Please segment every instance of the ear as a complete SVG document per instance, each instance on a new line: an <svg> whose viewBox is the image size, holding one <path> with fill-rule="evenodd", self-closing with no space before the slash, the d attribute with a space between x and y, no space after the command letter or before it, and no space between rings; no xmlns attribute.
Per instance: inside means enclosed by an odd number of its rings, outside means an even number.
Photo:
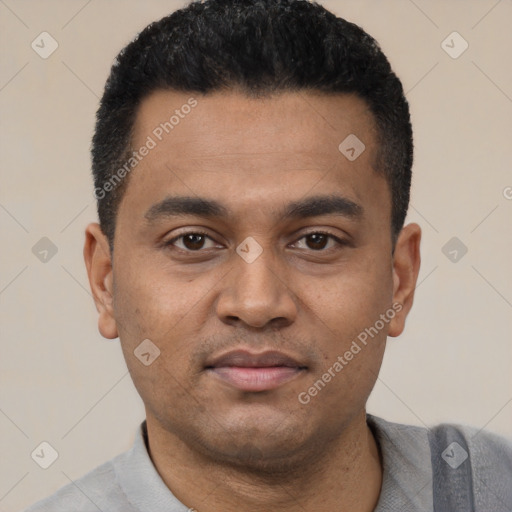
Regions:
<svg viewBox="0 0 512 512"><path fill-rule="evenodd" d="M118 337L118 333L113 310L113 274L110 250L108 240L97 223L92 223L87 226L85 233L85 241L83 253L91 289L97 310L99 314L98 325L99 330L102 336L108 339L113 339Z"/></svg>
<svg viewBox="0 0 512 512"><path fill-rule="evenodd" d="M399 336L404 330L406 318L412 306L420 265L420 251L421 229L417 224L413 223L404 227L399 234L396 244L393 259L393 304L401 304L401 310L396 309L397 313L390 323L388 335L392 337Z"/></svg>

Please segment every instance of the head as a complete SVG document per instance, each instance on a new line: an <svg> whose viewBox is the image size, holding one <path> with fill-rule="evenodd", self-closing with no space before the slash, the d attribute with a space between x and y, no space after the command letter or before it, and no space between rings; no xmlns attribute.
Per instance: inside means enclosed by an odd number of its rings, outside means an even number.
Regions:
<svg viewBox="0 0 512 512"><path fill-rule="evenodd" d="M196 2L147 27L116 58L101 101L92 148L93 171L100 223L88 226L84 254L98 311L100 332L107 338L120 338L127 365L146 407L148 422L205 456L228 463L272 468L318 453L318 446L340 435L361 413L379 372L387 336L399 336L412 303L419 266L419 229L415 224L403 227L409 200L413 146L408 106L401 84L375 41L359 27L333 15L319 5L303 0L209 0ZM235 382L219 363L235 349L269 358L284 367L275 387L258 389Z"/></svg>

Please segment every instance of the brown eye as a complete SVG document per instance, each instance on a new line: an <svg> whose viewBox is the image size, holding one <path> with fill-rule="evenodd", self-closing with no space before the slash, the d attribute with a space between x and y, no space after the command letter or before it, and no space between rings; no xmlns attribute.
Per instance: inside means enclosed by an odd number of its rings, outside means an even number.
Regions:
<svg viewBox="0 0 512 512"><path fill-rule="evenodd" d="M319 233L315 233L313 234L307 235L305 238L312 243L307 243L308 247L315 250L319 250L324 249L327 244L329 238L327 235Z"/></svg>
<svg viewBox="0 0 512 512"><path fill-rule="evenodd" d="M191 232L187 233L184 233L178 236L177 236L165 243L166 246L171 247L175 247L184 251L194 252L198 252L202 249L206 249L211 248L215 246L214 242L206 233L198 232ZM206 241L210 241L210 246L205 247Z"/></svg>
<svg viewBox="0 0 512 512"><path fill-rule="evenodd" d="M204 244L205 236L201 234L188 234L183 237L183 244L187 249L192 250L196 250L201 249Z"/></svg>
<svg viewBox="0 0 512 512"><path fill-rule="evenodd" d="M326 252L330 249L340 246L344 245L344 242L330 233L316 232L312 232L314 233L309 233L300 238L298 242L299 248L303 249L307 249L315 251L322 251ZM304 246L300 248L300 243L303 239L307 242L301 244ZM334 242L329 246L330 241Z"/></svg>

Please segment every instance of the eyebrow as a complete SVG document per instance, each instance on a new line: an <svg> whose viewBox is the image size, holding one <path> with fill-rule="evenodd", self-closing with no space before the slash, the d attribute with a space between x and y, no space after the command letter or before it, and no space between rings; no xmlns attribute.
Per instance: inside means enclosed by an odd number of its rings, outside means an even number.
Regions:
<svg viewBox="0 0 512 512"><path fill-rule="evenodd" d="M149 223L176 216L197 216L207 218L216 218L227 219L231 214L231 210L215 200L198 197L186 196L170 196L151 207L144 216ZM335 215L344 217L354 220L361 220L364 210L362 206L345 197L335 195L323 196L310 197L289 203L279 215L283 220L300 219L324 215Z"/></svg>

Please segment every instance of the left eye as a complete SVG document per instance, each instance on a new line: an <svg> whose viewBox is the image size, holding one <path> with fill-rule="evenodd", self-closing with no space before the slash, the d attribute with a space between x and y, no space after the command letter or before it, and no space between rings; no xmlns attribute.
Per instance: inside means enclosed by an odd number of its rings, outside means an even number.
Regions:
<svg viewBox="0 0 512 512"><path fill-rule="evenodd" d="M320 251L331 248L337 245L341 245L342 241L336 237L332 235L327 233L317 232L312 232L314 233L309 233L300 238L299 240L306 240L307 249L311 249L315 251ZM328 243L330 239L334 243L330 247L326 247Z"/></svg>

